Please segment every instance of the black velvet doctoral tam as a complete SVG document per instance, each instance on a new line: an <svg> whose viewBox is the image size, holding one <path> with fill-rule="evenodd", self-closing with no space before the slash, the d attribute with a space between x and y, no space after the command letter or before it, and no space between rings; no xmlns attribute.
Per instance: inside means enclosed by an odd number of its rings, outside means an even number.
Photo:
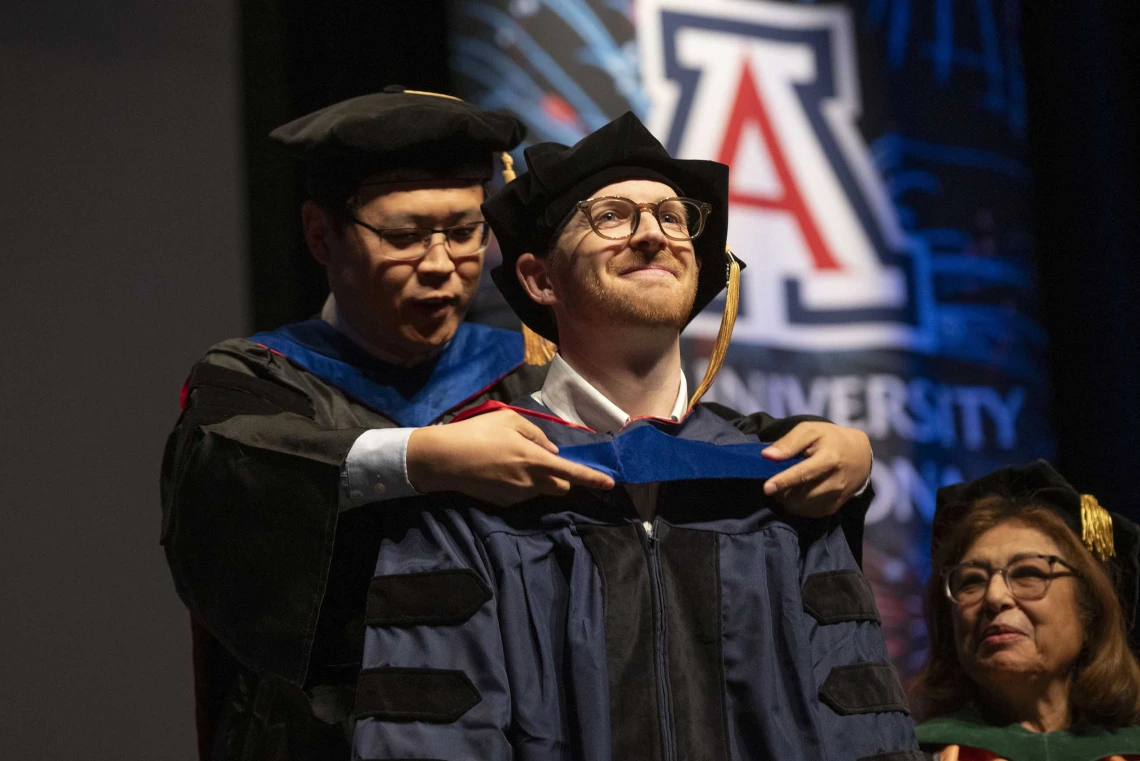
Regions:
<svg viewBox="0 0 1140 761"><path fill-rule="evenodd" d="M728 166L714 161L674 159L632 112L627 112L570 147L554 142L537 143L524 152L527 170L482 205L483 213L495 234L503 253L503 264L491 271L492 278L516 313L534 332L557 343L557 329L549 309L532 301L518 281L514 268L521 253L545 254L553 238L580 201L588 199L601 187L628 179L649 179L669 185L677 194L712 204L702 235L694 241L695 253L702 265L696 297L690 320L712 301L727 283L726 246L728 219Z"/></svg>
<svg viewBox="0 0 1140 761"><path fill-rule="evenodd" d="M270 138L307 164L309 192L313 197L340 200L349 197L365 179L370 183L464 180L479 184L492 178L494 153L513 149L523 140L526 130L522 122L509 114L484 110L462 100L438 94L411 92L392 84L380 92L338 102L285 124L270 132Z"/></svg>

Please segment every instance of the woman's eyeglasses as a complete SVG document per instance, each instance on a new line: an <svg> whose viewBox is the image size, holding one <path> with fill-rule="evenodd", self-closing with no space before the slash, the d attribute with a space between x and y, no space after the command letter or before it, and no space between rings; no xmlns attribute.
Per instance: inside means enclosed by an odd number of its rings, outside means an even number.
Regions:
<svg viewBox="0 0 1140 761"><path fill-rule="evenodd" d="M985 595L994 574L1000 574L1013 597L1020 600L1038 600L1045 596L1053 579L1066 576L1075 576L1075 569L1064 560L1056 556L1035 554L1018 557L1002 568L994 568L978 563L964 563L946 568L942 572L945 584L945 591L950 600L959 605L969 605L980 601ZM1067 570L1059 571L1055 569L1059 566Z"/></svg>

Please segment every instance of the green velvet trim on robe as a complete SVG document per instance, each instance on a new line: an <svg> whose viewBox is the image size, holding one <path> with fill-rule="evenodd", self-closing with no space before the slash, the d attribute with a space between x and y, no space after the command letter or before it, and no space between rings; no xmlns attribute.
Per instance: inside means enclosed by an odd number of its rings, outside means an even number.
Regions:
<svg viewBox="0 0 1140 761"><path fill-rule="evenodd" d="M985 722L976 708L971 707L949 715L936 718L918 725L915 731L921 746L926 749L937 750L949 745L958 745L987 750L1009 761L1097 761L1113 755L1140 754L1140 727L1133 726L1111 731L1095 727L1087 731L1057 731L1046 733L1031 732L1017 724L995 726Z"/></svg>

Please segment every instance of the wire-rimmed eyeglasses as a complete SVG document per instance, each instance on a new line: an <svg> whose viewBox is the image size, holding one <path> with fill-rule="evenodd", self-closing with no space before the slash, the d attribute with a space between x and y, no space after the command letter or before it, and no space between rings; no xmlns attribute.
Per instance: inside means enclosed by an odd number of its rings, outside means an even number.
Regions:
<svg viewBox="0 0 1140 761"><path fill-rule="evenodd" d="M476 256L488 247L490 233L488 223L482 220L437 229L408 227L400 228L377 228L355 217L350 217L354 223L371 231L379 238L382 244L382 255L389 259L410 261L424 257L431 248L433 236L437 233L443 234L445 251L453 258L462 258Z"/></svg>
<svg viewBox="0 0 1140 761"><path fill-rule="evenodd" d="M697 238L703 230L708 216L712 209L710 204L692 199L679 197L666 198L652 203L638 203L628 198L613 196L602 196L578 202L577 209L583 212L594 232L601 237L612 240L627 240L637 231L643 211L650 211L658 222L664 235L673 240L691 240Z"/></svg>
<svg viewBox="0 0 1140 761"><path fill-rule="evenodd" d="M963 563L943 569L942 573L946 595L954 604L969 605L977 602L985 596L994 574L1000 574L1013 597L1020 600L1039 600L1045 596L1054 578L1077 575L1073 566L1061 558L1051 555L1028 554L1016 557L1005 566L996 569L980 563ZM1057 572L1055 566L1062 566L1067 571Z"/></svg>

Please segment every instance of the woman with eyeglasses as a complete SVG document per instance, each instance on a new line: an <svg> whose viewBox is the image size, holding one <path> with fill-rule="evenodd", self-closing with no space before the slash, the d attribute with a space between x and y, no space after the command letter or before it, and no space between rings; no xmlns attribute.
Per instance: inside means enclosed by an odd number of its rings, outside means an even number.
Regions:
<svg viewBox="0 0 1140 761"><path fill-rule="evenodd" d="M1080 495L1045 461L1025 466L1001 469L976 481L940 489L934 521L932 548L933 571L925 604L930 650L912 694L912 706L921 721L916 731L921 744L941 761L1096 761L1140 758L1140 668L1127 640L1135 611L1140 530L1134 523L1105 510L1089 495Z"/></svg>

